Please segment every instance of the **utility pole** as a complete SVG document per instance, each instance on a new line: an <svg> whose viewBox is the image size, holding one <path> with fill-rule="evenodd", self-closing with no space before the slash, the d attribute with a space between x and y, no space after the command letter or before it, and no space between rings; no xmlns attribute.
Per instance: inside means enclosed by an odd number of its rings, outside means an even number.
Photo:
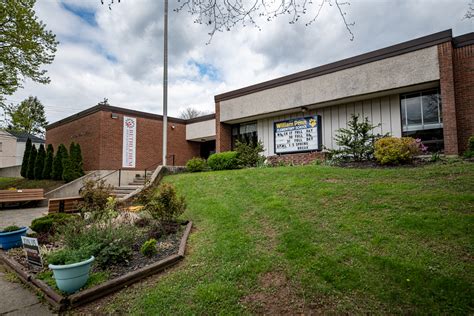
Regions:
<svg viewBox="0 0 474 316"><path fill-rule="evenodd" d="M168 0L164 0L164 45L163 49L164 53L163 72L163 135L162 158L162 165L167 166L166 160L167 154L167 112L168 90Z"/></svg>

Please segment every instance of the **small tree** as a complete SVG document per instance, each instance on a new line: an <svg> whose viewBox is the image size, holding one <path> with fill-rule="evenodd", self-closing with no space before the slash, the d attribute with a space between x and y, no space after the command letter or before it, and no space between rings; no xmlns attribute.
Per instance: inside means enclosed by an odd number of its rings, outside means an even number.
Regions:
<svg viewBox="0 0 474 316"><path fill-rule="evenodd" d="M80 144L76 143L71 143L70 148L70 160L71 158L72 165L77 177L80 177L84 175L83 165L83 161Z"/></svg>
<svg viewBox="0 0 474 316"><path fill-rule="evenodd" d="M373 130L381 125L380 124L373 126L369 121L367 117L361 122L359 122L359 115L352 114L351 119L348 123L348 128L342 128L338 129L335 138L336 143L339 147L339 149L335 149L329 150L329 157L338 160L345 160L360 161L373 159L374 149L374 142L385 135L375 134L374 135Z"/></svg>
<svg viewBox="0 0 474 316"><path fill-rule="evenodd" d="M177 195L174 185L168 183L164 183L158 186L158 191L148 202L145 206L145 208L154 219L158 220L162 223L168 223L174 221L185 211L186 207L186 203L184 197Z"/></svg>
<svg viewBox="0 0 474 316"><path fill-rule="evenodd" d="M36 163L37 150L35 146L36 145L33 145L30 152L28 163L27 178L33 180L31 179L35 179L34 177L35 161Z"/></svg>
<svg viewBox="0 0 474 316"><path fill-rule="evenodd" d="M23 157L21 169L20 173L22 177L26 178L27 176L28 165L29 159L30 154L32 146L32 143L30 138L28 138L26 142L25 149Z"/></svg>
<svg viewBox="0 0 474 316"><path fill-rule="evenodd" d="M46 154L45 149L43 144L41 144L39 148L35 162L34 173L34 178L39 180L42 179L43 179L43 171L45 163Z"/></svg>
<svg viewBox="0 0 474 316"><path fill-rule="evenodd" d="M238 154L238 159L240 167L255 167L260 164L264 162L265 158L262 154L259 154L265 150L261 141L259 141L256 143L252 142L248 143L237 140L235 150Z"/></svg>
<svg viewBox="0 0 474 316"><path fill-rule="evenodd" d="M59 144L57 152L55 158L54 156L52 171L52 179L57 180L62 180L63 172L63 158L66 154L67 156L67 151L66 147L62 144Z"/></svg>
<svg viewBox="0 0 474 316"><path fill-rule="evenodd" d="M42 176L43 179L51 179L52 177L52 169L54 157L54 149L51 143L47 146L46 155L43 171Z"/></svg>
<svg viewBox="0 0 474 316"><path fill-rule="evenodd" d="M66 149L65 150L62 157L62 179L67 182L69 182L75 179L75 172L73 162L71 159L70 153L69 155Z"/></svg>

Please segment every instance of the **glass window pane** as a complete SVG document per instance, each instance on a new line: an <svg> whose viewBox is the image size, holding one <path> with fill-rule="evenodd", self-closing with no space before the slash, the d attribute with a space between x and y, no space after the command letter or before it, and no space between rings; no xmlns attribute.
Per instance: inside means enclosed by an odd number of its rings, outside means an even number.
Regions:
<svg viewBox="0 0 474 316"><path fill-rule="evenodd" d="M405 99L406 105L406 114L408 122L408 125L421 125L422 121L421 116L421 109L420 96L415 96L417 97L408 97Z"/></svg>
<svg viewBox="0 0 474 316"><path fill-rule="evenodd" d="M406 126L406 118L405 111L406 113L405 100L406 98L404 97L402 98L401 107L401 114L402 126Z"/></svg>
<svg viewBox="0 0 474 316"><path fill-rule="evenodd" d="M423 118L424 124L428 124L439 123L438 101L439 97L437 93L433 93L431 94L423 94L422 98L423 110Z"/></svg>

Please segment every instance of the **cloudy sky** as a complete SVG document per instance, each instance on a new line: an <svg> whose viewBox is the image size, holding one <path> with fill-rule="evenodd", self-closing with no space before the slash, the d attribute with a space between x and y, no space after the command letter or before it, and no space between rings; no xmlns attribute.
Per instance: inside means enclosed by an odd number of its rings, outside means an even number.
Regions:
<svg viewBox="0 0 474 316"><path fill-rule="evenodd" d="M207 26L193 23L194 17L184 11L179 13L173 12L178 0L170 0L169 34L169 114L175 116L188 105L204 111L214 111L213 96L221 93L317 66L451 28L455 36L474 31L474 19L462 20L470 0L352 0L350 7L345 7L347 21L356 23L352 28L355 37L352 42L335 6L325 6L317 21L309 27L304 26L307 19L298 24L290 25L287 18L283 17L271 22L260 21L261 30L251 27L237 27L230 32L216 33L210 45L205 45L209 39ZM37 14L57 36L60 42L54 63L47 67L51 81L49 86L26 82L25 87L6 99L17 103L29 95L38 96L45 106L48 120L52 122L95 105L106 97L111 105L161 114L162 108L162 0L123 0L110 10L98 0L37 0L36 8ZM315 6L310 9L310 14L316 10Z"/></svg>

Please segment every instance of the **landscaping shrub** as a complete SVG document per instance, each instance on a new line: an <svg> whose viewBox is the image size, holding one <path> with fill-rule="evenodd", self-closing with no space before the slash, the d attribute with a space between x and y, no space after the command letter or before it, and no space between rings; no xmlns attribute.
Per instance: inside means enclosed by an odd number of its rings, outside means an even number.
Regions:
<svg viewBox="0 0 474 316"><path fill-rule="evenodd" d="M26 144L22 162L21 169L20 173L23 178L27 178L27 174L29 158L32 146L32 143L30 138L28 138Z"/></svg>
<svg viewBox="0 0 474 316"><path fill-rule="evenodd" d="M145 208L150 214L153 218L160 221L161 223L174 221L186 210L186 205L184 197L177 195L174 185L167 183L162 183L158 188L158 190L152 198L148 202L145 206Z"/></svg>
<svg viewBox="0 0 474 316"><path fill-rule="evenodd" d="M52 144L47 145L46 156L43 170L42 177L44 179L51 179L52 177L52 169L54 157L54 150Z"/></svg>
<svg viewBox="0 0 474 316"><path fill-rule="evenodd" d="M420 153L420 150L416 140L410 137L404 137L400 138L394 137L386 137L376 141L375 146L375 157L377 161L381 164L398 164L410 162L414 157Z"/></svg>
<svg viewBox="0 0 474 316"><path fill-rule="evenodd" d="M67 155L67 151L66 147L62 144L61 143L58 147L56 154L53 161L52 174L52 179L57 180L62 180L63 174L63 158Z"/></svg>
<svg viewBox="0 0 474 316"><path fill-rule="evenodd" d="M157 250L156 246L157 244L157 240L152 238L143 243L142 247L141 245L140 251L144 256L151 257L156 254L157 254Z"/></svg>
<svg viewBox="0 0 474 316"><path fill-rule="evenodd" d="M52 213L47 215L33 220L30 226L32 230L40 234L44 233L53 234L57 231L59 227L65 224L75 218L75 216L71 214L63 213Z"/></svg>
<svg viewBox="0 0 474 316"><path fill-rule="evenodd" d="M46 152L43 144L42 143L39 147L39 149L36 157L34 169L34 178L39 180L42 179L43 179L43 172L45 161L46 156Z"/></svg>
<svg viewBox="0 0 474 316"><path fill-rule="evenodd" d="M27 178L31 180L35 179L35 175L34 173L36 158L37 154L37 150L35 146L33 145L31 149L28 162L27 177Z"/></svg>
<svg viewBox="0 0 474 316"><path fill-rule="evenodd" d="M383 136L379 134L374 134L373 130L381 125L371 125L367 117L361 122L359 122L359 115L352 114L350 121L347 123L349 128L342 128L338 129L334 138L336 143L340 147L337 149L328 150L328 155L329 159L334 160L357 161L372 160L374 155L374 142Z"/></svg>
<svg viewBox="0 0 474 316"><path fill-rule="evenodd" d="M186 170L190 172L198 172L205 171L207 168L207 164L205 159L199 157L195 157L191 159L186 163Z"/></svg>
<svg viewBox="0 0 474 316"><path fill-rule="evenodd" d="M464 153L464 157L467 158L473 158L474 156L474 135L468 139L468 145L466 151Z"/></svg>
<svg viewBox="0 0 474 316"><path fill-rule="evenodd" d="M133 252L132 248L137 237L138 231L134 226L126 224L116 225L109 219L105 221L93 221L90 223L80 218L74 222L63 226L60 231L66 249L83 249L96 258L96 262L99 266L104 267L113 264L122 263L130 258Z"/></svg>
<svg viewBox="0 0 474 316"><path fill-rule="evenodd" d="M79 262L87 260L91 257L91 253L90 249L85 248L77 249L72 249L67 248L52 252L46 255L46 260L48 264L59 265L65 265Z"/></svg>
<svg viewBox="0 0 474 316"><path fill-rule="evenodd" d="M80 196L84 199L78 205L78 209L83 213L88 212L92 212L94 217L102 217L101 213L107 210L108 199L112 191L112 187L106 184L104 180L94 181L96 180L86 180L84 185L80 192Z"/></svg>
<svg viewBox="0 0 474 316"><path fill-rule="evenodd" d="M263 144L259 141L256 143L251 143L241 142L237 140L236 145L235 151L237 152L238 165L241 167L255 167L261 164L265 161L265 157L260 154L264 151Z"/></svg>
<svg viewBox="0 0 474 316"><path fill-rule="evenodd" d="M238 158L238 153L234 151L229 151L225 152L217 153L211 155L208 159L207 162L208 166L213 170L225 170L234 169L238 168L239 163Z"/></svg>
<svg viewBox="0 0 474 316"><path fill-rule="evenodd" d="M1 232L3 232L3 233L16 231L20 229L21 228L15 225L10 225L12 226L8 226L4 228Z"/></svg>

